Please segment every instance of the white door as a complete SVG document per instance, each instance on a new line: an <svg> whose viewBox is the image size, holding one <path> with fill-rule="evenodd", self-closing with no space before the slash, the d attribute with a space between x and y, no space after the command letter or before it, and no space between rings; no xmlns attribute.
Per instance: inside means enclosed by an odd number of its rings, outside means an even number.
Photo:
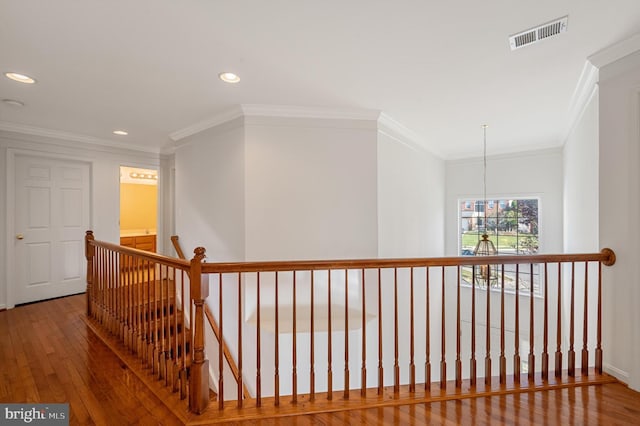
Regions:
<svg viewBox="0 0 640 426"><path fill-rule="evenodd" d="M31 302L83 292L86 288L84 250L84 235L90 224L90 166L86 163L20 155L16 155L15 163L14 257L15 261L14 304Z"/></svg>

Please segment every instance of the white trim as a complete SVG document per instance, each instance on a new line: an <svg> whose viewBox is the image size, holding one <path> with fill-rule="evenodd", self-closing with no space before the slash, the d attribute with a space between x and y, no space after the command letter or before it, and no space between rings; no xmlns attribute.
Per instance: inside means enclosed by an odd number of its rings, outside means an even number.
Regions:
<svg viewBox="0 0 640 426"><path fill-rule="evenodd" d="M6 221L5 225L6 239L5 255L6 269L5 275L6 277L6 305L8 309L15 307L14 298L14 287L16 283L15 276L15 260L13 255L15 251L12 246L14 242L13 236L16 232L13 228L15 221L14 209L15 203L15 158L19 155L83 163L89 165L89 229L93 229L94 219L94 181L93 177L94 167L94 161L86 158L63 155L49 152L14 148L9 147L6 151L6 169L7 173L6 185L5 212Z"/></svg>
<svg viewBox="0 0 640 426"><path fill-rule="evenodd" d="M170 139L176 142L200 132L225 123L240 117L267 117L290 118L331 119L342 120L355 120L376 121L380 115L380 111L376 110L362 109L346 109L319 107L311 107L279 105L243 104L234 107L182 129L174 132L169 135Z"/></svg>
<svg viewBox="0 0 640 426"><path fill-rule="evenodd" d="M6 309L6 305L4 304L0 304L0 310L2 310Z"/></svg>
<svg viewBox="0 0 640 426"><path fill-rule="evenodd" d="M125 144L97 138L89 136L73 133L30 126L22 124L0 121L0 130L17 133L44 137L69 141L79 142L92 145L104 146L114 148L125 149L129 151L137 151L149 153L159 154L160 151L156 148L150 148L129 144Z"/></svg>
<svg viewBox="0 0 640 426"><path fill-rule="evenodd" d="M562 154L564 148L560 147L552 147L550 148L543 148L534 150L518 151L503 153L492 155L487 155L487 160L492 160L515 159L523 157L529 157L539 155L543 155ZM472 157L449 159L448 158L447 163L454 164L475 164L483 160L483 156L474 156Z"/></svg>
<svg viewBox="0 0 640 426"><path fill-rule="evenodd" d="M426 151L442 159L446 158L445 157L442 152L432 147L427 147L420 136L416 133L389 116L383 112L381 112L377 121L378 123L378 132L379 132L413 149L417 149L421 151Z"/></svg>
<svg viewBox="0 0 640 426"><path fill-rule="evenodd" d="M232 120L243 116L244 114L241 106L236 106L204 120L195 123L182 129L175 131L169 135L170 139L177 142L185 138Z"/></svg>
<svg viewBox="0 0 640 426"><path fill-rule="evenodd" d="M635 97L631 112L631 146L638 146L640 143L640 87L635 87ZM637 170L637 164L640 164L640 154L636 149L635 158L630 158L631 165L630 169L635 175L635 184L630 185L634 193L629 194L636 200L632 206L632 211L637 211L639 205L638 198L640 191L640 175ZM636 360L640 359L640 327L632 327L631 330L632 335L630 336L631 342L632 359ZM636 362L632 362L630 367L631 371L631 375L627 383L633 390L640 390L640 367ZM636 301L640 300L640 288L636 285L633 286L634 294L631 299ZM640 322L640 310L634 308L633 313L635 319L631 322L637 324ZM635 233L636 240L635 247L636 251L640 245L637 240L638 230Z"/></svg>
<svg viewBox="0 0 640 426"><path fill-rule="evenodd" d="M620 380L626 384L630 383L629 382L629 373L624 371L605 362L604 364L603 362L603 368L604 372L613 376Z"/></svg>
<svg viewBox="0 0 640 426"><path fill-rule="evenodd" d="M599 69L590 62L586 61L571 99L569 109L569 121L564 133L563 144L564 145L574 130L594 96L598 90Z"/></svg>
<svg viewBox="0 0 640 426"><path fill-rule="evenodd" d="M14 307L13 300L13 283L16 281L13 279L14 267L14 251L12 246L15 242L13 238L14 233L13 226L15 222L14 216L15 190L15 151L11 149L6 149L6 175L5 208L5 234L6 238L5 245L5 298L7 309Z"/></svg>
<svg viewBox="0 0 640 426"><path fill-rule="evenodd" d="M598 68L601 68L637 51L640 50L640 32L626 39L605 48L588 57L588 61Z"/></svg>
<svg viewBox="0 0 640 426"><path fill-rule="evenodd" d="M381 114L380 110L345 108L311 107L300 106L280 105L244 104L240 106L245 116L277 117L286 118L334 119L337 120L355 120L376 121Z"/></svg>

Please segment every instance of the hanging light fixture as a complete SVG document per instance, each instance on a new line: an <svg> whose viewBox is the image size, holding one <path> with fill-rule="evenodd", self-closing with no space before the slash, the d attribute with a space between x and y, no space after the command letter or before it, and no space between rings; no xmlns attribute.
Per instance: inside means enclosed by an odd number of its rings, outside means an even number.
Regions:
<svg viewBox="0 0 640 426"><path fill-rule="evenodd" d="M488 125L484 124L483 126L483 208L484 212L483 231L484 231L482 237L478 242L473 252L477 256L492 256L497 254L497 251L492 241L489 239L487 231L488 227L487 218L486 176L487 172L486 147L486 130ZM497 281L497 269L495 265L482 265L475 268L474 274L477 282L486 285L490 285L492 282Z"/></svg>

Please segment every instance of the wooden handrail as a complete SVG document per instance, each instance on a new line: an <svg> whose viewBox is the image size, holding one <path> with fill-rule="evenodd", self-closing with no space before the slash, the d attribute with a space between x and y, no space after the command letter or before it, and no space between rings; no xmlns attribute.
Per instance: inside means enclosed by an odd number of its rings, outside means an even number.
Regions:
<svg viewBox="0 0 640 426"><path fill-rule="evenodd" d="M605 248L599 253L558 254L479 256L465 256L422 258L357 259L341 260L314 260L249 262L205 263L201 266L203 273L218 273L296 271L357 269L428 267L488 265L489 264L523 264L579 262L601 262L607 266L612 266L616 261L615 253L610 248Z"/></svg>
<svg viewBox="0 0 640 426"><path fill-rule="evenodd" d="M179 237L176 235L170 237L173 246L179 259L186 259L186 258L182 249L179 242Z"/></svg>

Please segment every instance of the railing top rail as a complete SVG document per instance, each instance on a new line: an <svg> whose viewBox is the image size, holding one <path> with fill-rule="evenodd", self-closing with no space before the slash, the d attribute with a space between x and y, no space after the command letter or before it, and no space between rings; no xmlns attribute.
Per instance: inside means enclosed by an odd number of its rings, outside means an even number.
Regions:
<svg viewBox="0 0 640 426"><path fill-rule="evenodd" d="M176 268L176 269L189 270L190 266L190 261L166 256L141 250L122 246L107 242L95 240L89 240L87 243L96 247L101 247L116 252L133 256L139 259L148 260L156 263L165 265Z"/></svg>
<svg viewBox="0 0 640 426"><path fill-rule="evenodd" d="M309 261L305 260L297 261L234 262L228 263L202 263L202 273L264 272L314 270L397 268L422 267L461 266L474 265L503 264L559 263L576 262L601 262L609 267L615 263L615 254L611 249L605 248L599 253L558 254L520 255L496 256L468 256L425 258L370 259L331 260Z"/></svg>

